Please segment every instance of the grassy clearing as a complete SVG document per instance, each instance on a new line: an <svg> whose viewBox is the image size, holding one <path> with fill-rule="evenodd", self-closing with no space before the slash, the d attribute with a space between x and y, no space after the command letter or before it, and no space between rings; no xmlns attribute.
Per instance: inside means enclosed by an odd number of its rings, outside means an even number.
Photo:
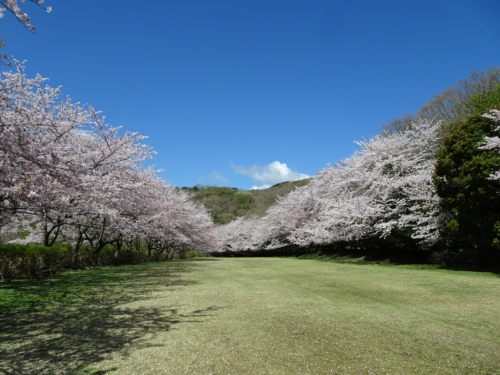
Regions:
<svg viewBox="0 0 500 375"><path fill-rule="evenodd" d="M17 282L0 286L0 374L315 374L500 374L500 278L495 274L393 266L344 264L287 258L225 258L104 268L80 272L68 272L40 283Z"/></svg>

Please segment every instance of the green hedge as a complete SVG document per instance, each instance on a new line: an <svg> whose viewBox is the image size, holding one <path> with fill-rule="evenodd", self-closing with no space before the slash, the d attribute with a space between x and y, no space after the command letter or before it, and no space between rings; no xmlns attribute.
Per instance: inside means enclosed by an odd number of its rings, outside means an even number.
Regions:
<svg viewBox="0 0 500 375"><path fill-rule="evenodd" d="M15 278L24 277L37 279L43 276L52 274L61 269L67 268L71 263L71 253L68 246L60 245L49 247L37 245L0 244L0 275L3 280L10 281Z"/></svg>
<svg viewBox="0 0 500 375"><path fill-rule="evenodd" d="M0 244L0 278L5 281L9 282L17 278L24 278L39 279L42 277L54 274L59 271L63 270L70 269L72 264L72 252L69 246L62 244L56 244L51 247L46 247L42 245L38 245ZM146 261L146 257L143 252L132 250L123 250L116 256L114 248L110 246L104 248L99 255L99 261L98 265L102 266L107 265L136 263ZM79 268L86 268L92 266L92 259L91 254L93 250L89 247L82 247L79 252Z"/></svg>
<svg viewBox="0 0 500 375"><path fill-rule="evenodd" d="M61 243L57 243L51 247L46 247L42 245L28 244L30 245L10 244L4 244L0 243L0 279L9 282L15 279L24 278L39 279L45 276L52 275L59 271L72 269L72 249L68 245ZM148 261L147 254L143 251L128 249L122 249L117 253L116 248L109 244L100 251L98 261L98 266L103 266L123 264L130 264ZM78 268L89 268L93 266L92 248L87 246L83 246L79 249L78 256ZM209 254L191 250L186 253L187 258L202 256L209 256ZM159 261L168 260L165 254L153 254L151 261ZM178 258L178 253L174 256Z"/></svg>

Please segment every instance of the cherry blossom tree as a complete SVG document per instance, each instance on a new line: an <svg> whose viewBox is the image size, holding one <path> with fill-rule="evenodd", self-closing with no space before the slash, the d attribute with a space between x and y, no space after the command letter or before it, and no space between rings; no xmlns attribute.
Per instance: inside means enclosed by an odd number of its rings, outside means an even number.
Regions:
<svg viewBox="0 0 500 375"><path fill-rule="evenodd" d="M35 202L53 202L67 196L62 192L69 187L77 185L75 178L83 167L73 161L74 154L70 141L75 130L82 128L91 121L89 112L77 104L73 104L69 99L62 99L60 89L42 85L47 80L37 75L33 80L25 77L22 64L17 64L17 72L2 72L0 84L0 211L4 219L14 213L25 210Z"/></svg>
<svg viewBox="0 0 500 375"><path fill-rule="evenodd" d="M37 234L48 247L61 238L73 246L73 268L78 266L79 249L85 244L91 247L93 263L97 265L99 254L106 245L115 246L117 255L124 244L144 241L154 244L157 252L174 250L182 255L189 249L206 250L215 246L212 231L213 224L205 207L191 201L189 193L171 187L158 177L152 168L143 168L142 163L152 158L156 152L141 142L148 137L129 132L121 134L121 128L111 126L90 106L85 108L62 97L61 90L44 85L46 79L39 76L29 80L24 74L22 64L18 64L16 72L3 72L0 81L0 210L3 225L10 223L10 227L37 227Z"/></svg>
<svg viewBox="0 0 500 375"><path fill-rule="evenodd" d="M272 222L265 217L261 218L255 216L248 218L238 218L225 225L220 225L214 230L217 241L216 251L250 251L259 250L265 247L267 248L271 248L270 243L266 243L276 237L269 231L273 230L265 225Z"/></svg>
<svg viewBox="0 0 500 375"><path fill-rule="evenodd" d="M318 173L309 185L297 190L288 196L285 201L290 206L283 222L291 226L288 240L301 246L330 244L337 242L357 240L376 236L387 237L394 228L412 227L413 232L412 236L419 241L432 242L437 239L436 220L439 215L438 204L439 199L432 184L432 177L435 153L438 147L436 132L438 125L427 121L421 121L405 132L377 136L367 141L357 142L361 149L353 155L333 167L328 168ZM290 216L290 211L295 214L295 218Z"/></svg>
<svg viewBox="0 0 500 375"><path fill-rule="evenodd" d="M221 238L220 248L239 250L266 248L270 249L291 244L303 247L332 244L374 238L384 238L390 235L394 229L408 229L415 241L431 244L438 239L439 200L432 181L435 159L434 155L439 147L437 133L440 123L420 120L406 131L380 135L357 143L361 149L348 158L319 172L308 185L298 188L279 200L277 205L270 208L264 218L248 220L241 219L217 230Z"/></svg>

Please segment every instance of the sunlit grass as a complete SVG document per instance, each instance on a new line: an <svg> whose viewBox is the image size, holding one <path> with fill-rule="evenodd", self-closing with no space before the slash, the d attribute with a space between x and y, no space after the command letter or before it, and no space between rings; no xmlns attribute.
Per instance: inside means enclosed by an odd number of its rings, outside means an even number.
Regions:
<svg viewBox="0 0 500 375"><path fill-rule="evenodd" d="M25 374L344 374L500 374L500 278L494 274L392 266L345 264L286 258L226 258L108 268L63 274L40 285L16 282L13 287L0 286L0 301L11 301L0 306L0 363L7 368L6 373Z"/></svg>

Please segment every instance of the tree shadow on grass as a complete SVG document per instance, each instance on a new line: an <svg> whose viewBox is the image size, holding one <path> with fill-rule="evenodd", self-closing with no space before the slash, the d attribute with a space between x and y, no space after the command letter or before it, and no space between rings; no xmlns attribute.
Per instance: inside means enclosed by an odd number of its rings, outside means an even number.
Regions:
<svg viewBox="0 0 500 375"><path fill-rule="evenodd" d="M134 266L117 267L64 274L40 284L29 282L20 282L0 288L11 299L0 306L0 375L84 374L103 375L117 368L101 370L86 368L90 364L104 360L111 354L118 353L127 356L130 351L150 347L150 340L158 334L172 329L176 324L200 321L220 308L213 306L182 314L174 307L162 308L150 306L144 301L154 298L149 291L157 289L159 285L177 289L196 286L197 282L187 280L180 276L194 270L192 264L177 263L172 265Z"/></svg>
<svg viewBox="0 0 500 375"><path fill-rule="evenodd" d="M408 252L388 250L354 249L333 250L322 248L316 252L312 252L294 257L300 259L313 259L325 261L334 261L342 263L359 264L371 264L375 265L379 264L391 266L401 265L411 267L417 269L441 269L455 271L464 271L490 273L500 277L500 268L491 265L491 267L481 266L472 262L467 264L447 265L440 265L432 263L429 261L430 253L426 251L408 251Z"/></svg>

